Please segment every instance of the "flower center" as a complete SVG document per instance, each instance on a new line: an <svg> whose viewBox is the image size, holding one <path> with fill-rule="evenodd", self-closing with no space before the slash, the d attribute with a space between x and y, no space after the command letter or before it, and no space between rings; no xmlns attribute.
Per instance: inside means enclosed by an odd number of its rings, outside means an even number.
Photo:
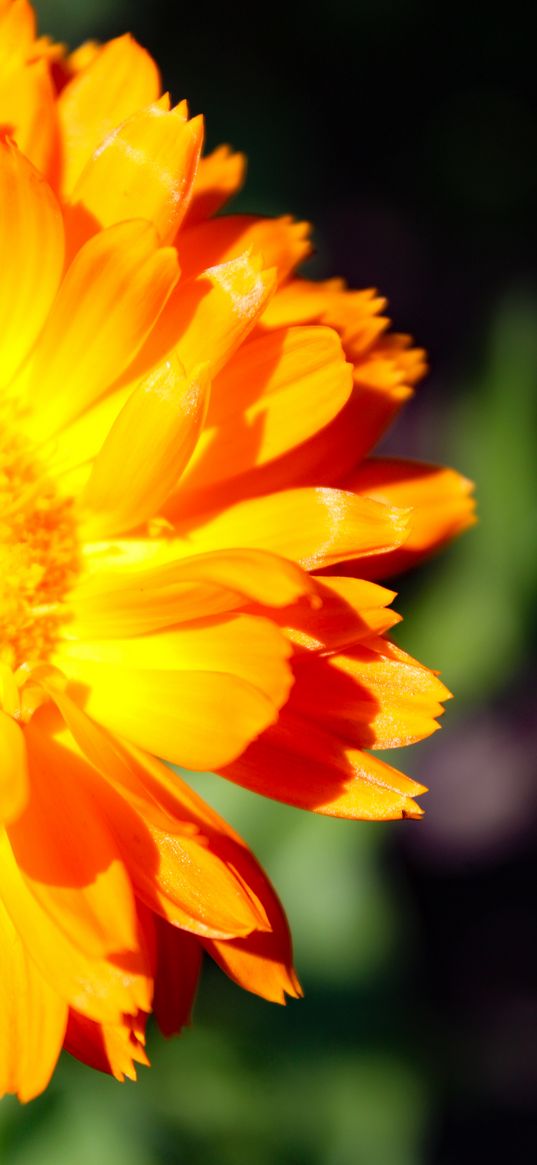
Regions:
<svg viewBox="0 0 537 1165"><path fill-rule="evenodd" d="M15 671L19 666L45 662L53 647L65 614L62 599L78 571L78 552L72 500L60 497L31 446L14 428L4 424L4 411L0 408L0 663Z"/></svg>

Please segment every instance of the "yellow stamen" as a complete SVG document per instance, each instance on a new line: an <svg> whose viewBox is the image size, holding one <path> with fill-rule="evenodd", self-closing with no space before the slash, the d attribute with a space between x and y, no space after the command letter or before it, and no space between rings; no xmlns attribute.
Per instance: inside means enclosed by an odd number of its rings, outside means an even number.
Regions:
<svg viewBox="0 0 537 1165"><path fill-rule="evenodd" d="M2 410L0 440L0 663L13 670L25 664L44 662L48 659L66 611L61 602L78 571L78 551L72 501L59 496L53 483L46 475L32 447L12 425L5 424Z"/></svg>

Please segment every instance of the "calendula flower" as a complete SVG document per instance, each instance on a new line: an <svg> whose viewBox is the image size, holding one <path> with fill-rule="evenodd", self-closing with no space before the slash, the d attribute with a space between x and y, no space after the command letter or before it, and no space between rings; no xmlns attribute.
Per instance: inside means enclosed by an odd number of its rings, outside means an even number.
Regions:
<svg viewBox="0 0 537 1165"><path fill-rule="evenodd" d="M6 126L0 147L0 613L0 992L0 1088L28 1099L46 1086L61 1047L122 1079L145 1061L144 1024L152 1008L166 1035L187 1023L204 948L242 986L276 1002L299 993L287 925L274 891L242 840L156 757L191 770L212 770L272 798L327 814L367 819L419 816L419 786L369 751L413 742L433 732L447 692L436 676L384 638L396 621L391 592L373 582L429 552L473 519L468 484L453 471L366 456L424 370L424 359L406 337L391 335L375 292L348 292L339 281L316 284L293 275L309 251L308 228L287 218L211 217L242 180L242 159L224 148L201 160L203 124L161 95L155 63L128 37L69 56L36 35L26 0L0 0L0 121Z"/></svg>

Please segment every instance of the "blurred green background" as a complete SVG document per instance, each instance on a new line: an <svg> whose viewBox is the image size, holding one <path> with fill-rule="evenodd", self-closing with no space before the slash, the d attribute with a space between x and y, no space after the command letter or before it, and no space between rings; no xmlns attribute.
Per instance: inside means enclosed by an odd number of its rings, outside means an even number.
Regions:
<svg viewBox="0 0 537 1165"><path fill-rule="evenodd" d="M537 724L535 710L536 459L537 305L536 267L537 117L532 87L534 47L523 19L500 20L457 1L440 9L418 0L321 0L315 8L301 0L263 7L170 5L162 0L40 0L40 30L72 43L131 30L156 56L175 98L189 97L194 112L206 112L210 147L227 140L250 155L249 181L237 204L243 210L303 215L317 222L316 275L342 274L355 286L377 285L387 296L398 329L412 331L431 353L432 374L386 441L386 450L451 463L478 482L480 526L417 575L396 581L405 622L397 637L406 648L440 670L457 697L445 716L445 732L400 756L400 765L430 786L425 820L380 827L318 819L255 798L208 775L195 783L246 837L270 873L288 909L306 998L282 1010L242 993L211 967L206 968L193 1029L175 1043L151 1036L152 1069L133 1085L120 1086L65 1057L47 1094L25 1110L9 1100L0 1105L1 1165L396 1165L530 1164L536 1157L535 1099L537 1079L534 915Z"/></svg>

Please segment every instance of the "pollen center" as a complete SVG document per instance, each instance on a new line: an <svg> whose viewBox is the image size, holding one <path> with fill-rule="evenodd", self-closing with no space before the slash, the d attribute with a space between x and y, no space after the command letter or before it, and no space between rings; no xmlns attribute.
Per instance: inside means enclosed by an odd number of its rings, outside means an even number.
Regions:
<svg viewBox="0 0 537 1165"><path fill-rule="evenodd" d="M65 616L62 600L78 571L78 551L72 501L59 496L53 482L48 478L31 445L15 431L2 425L0 436L0 662L15 670L22 665L45 662L50 654Z"/></svg>

